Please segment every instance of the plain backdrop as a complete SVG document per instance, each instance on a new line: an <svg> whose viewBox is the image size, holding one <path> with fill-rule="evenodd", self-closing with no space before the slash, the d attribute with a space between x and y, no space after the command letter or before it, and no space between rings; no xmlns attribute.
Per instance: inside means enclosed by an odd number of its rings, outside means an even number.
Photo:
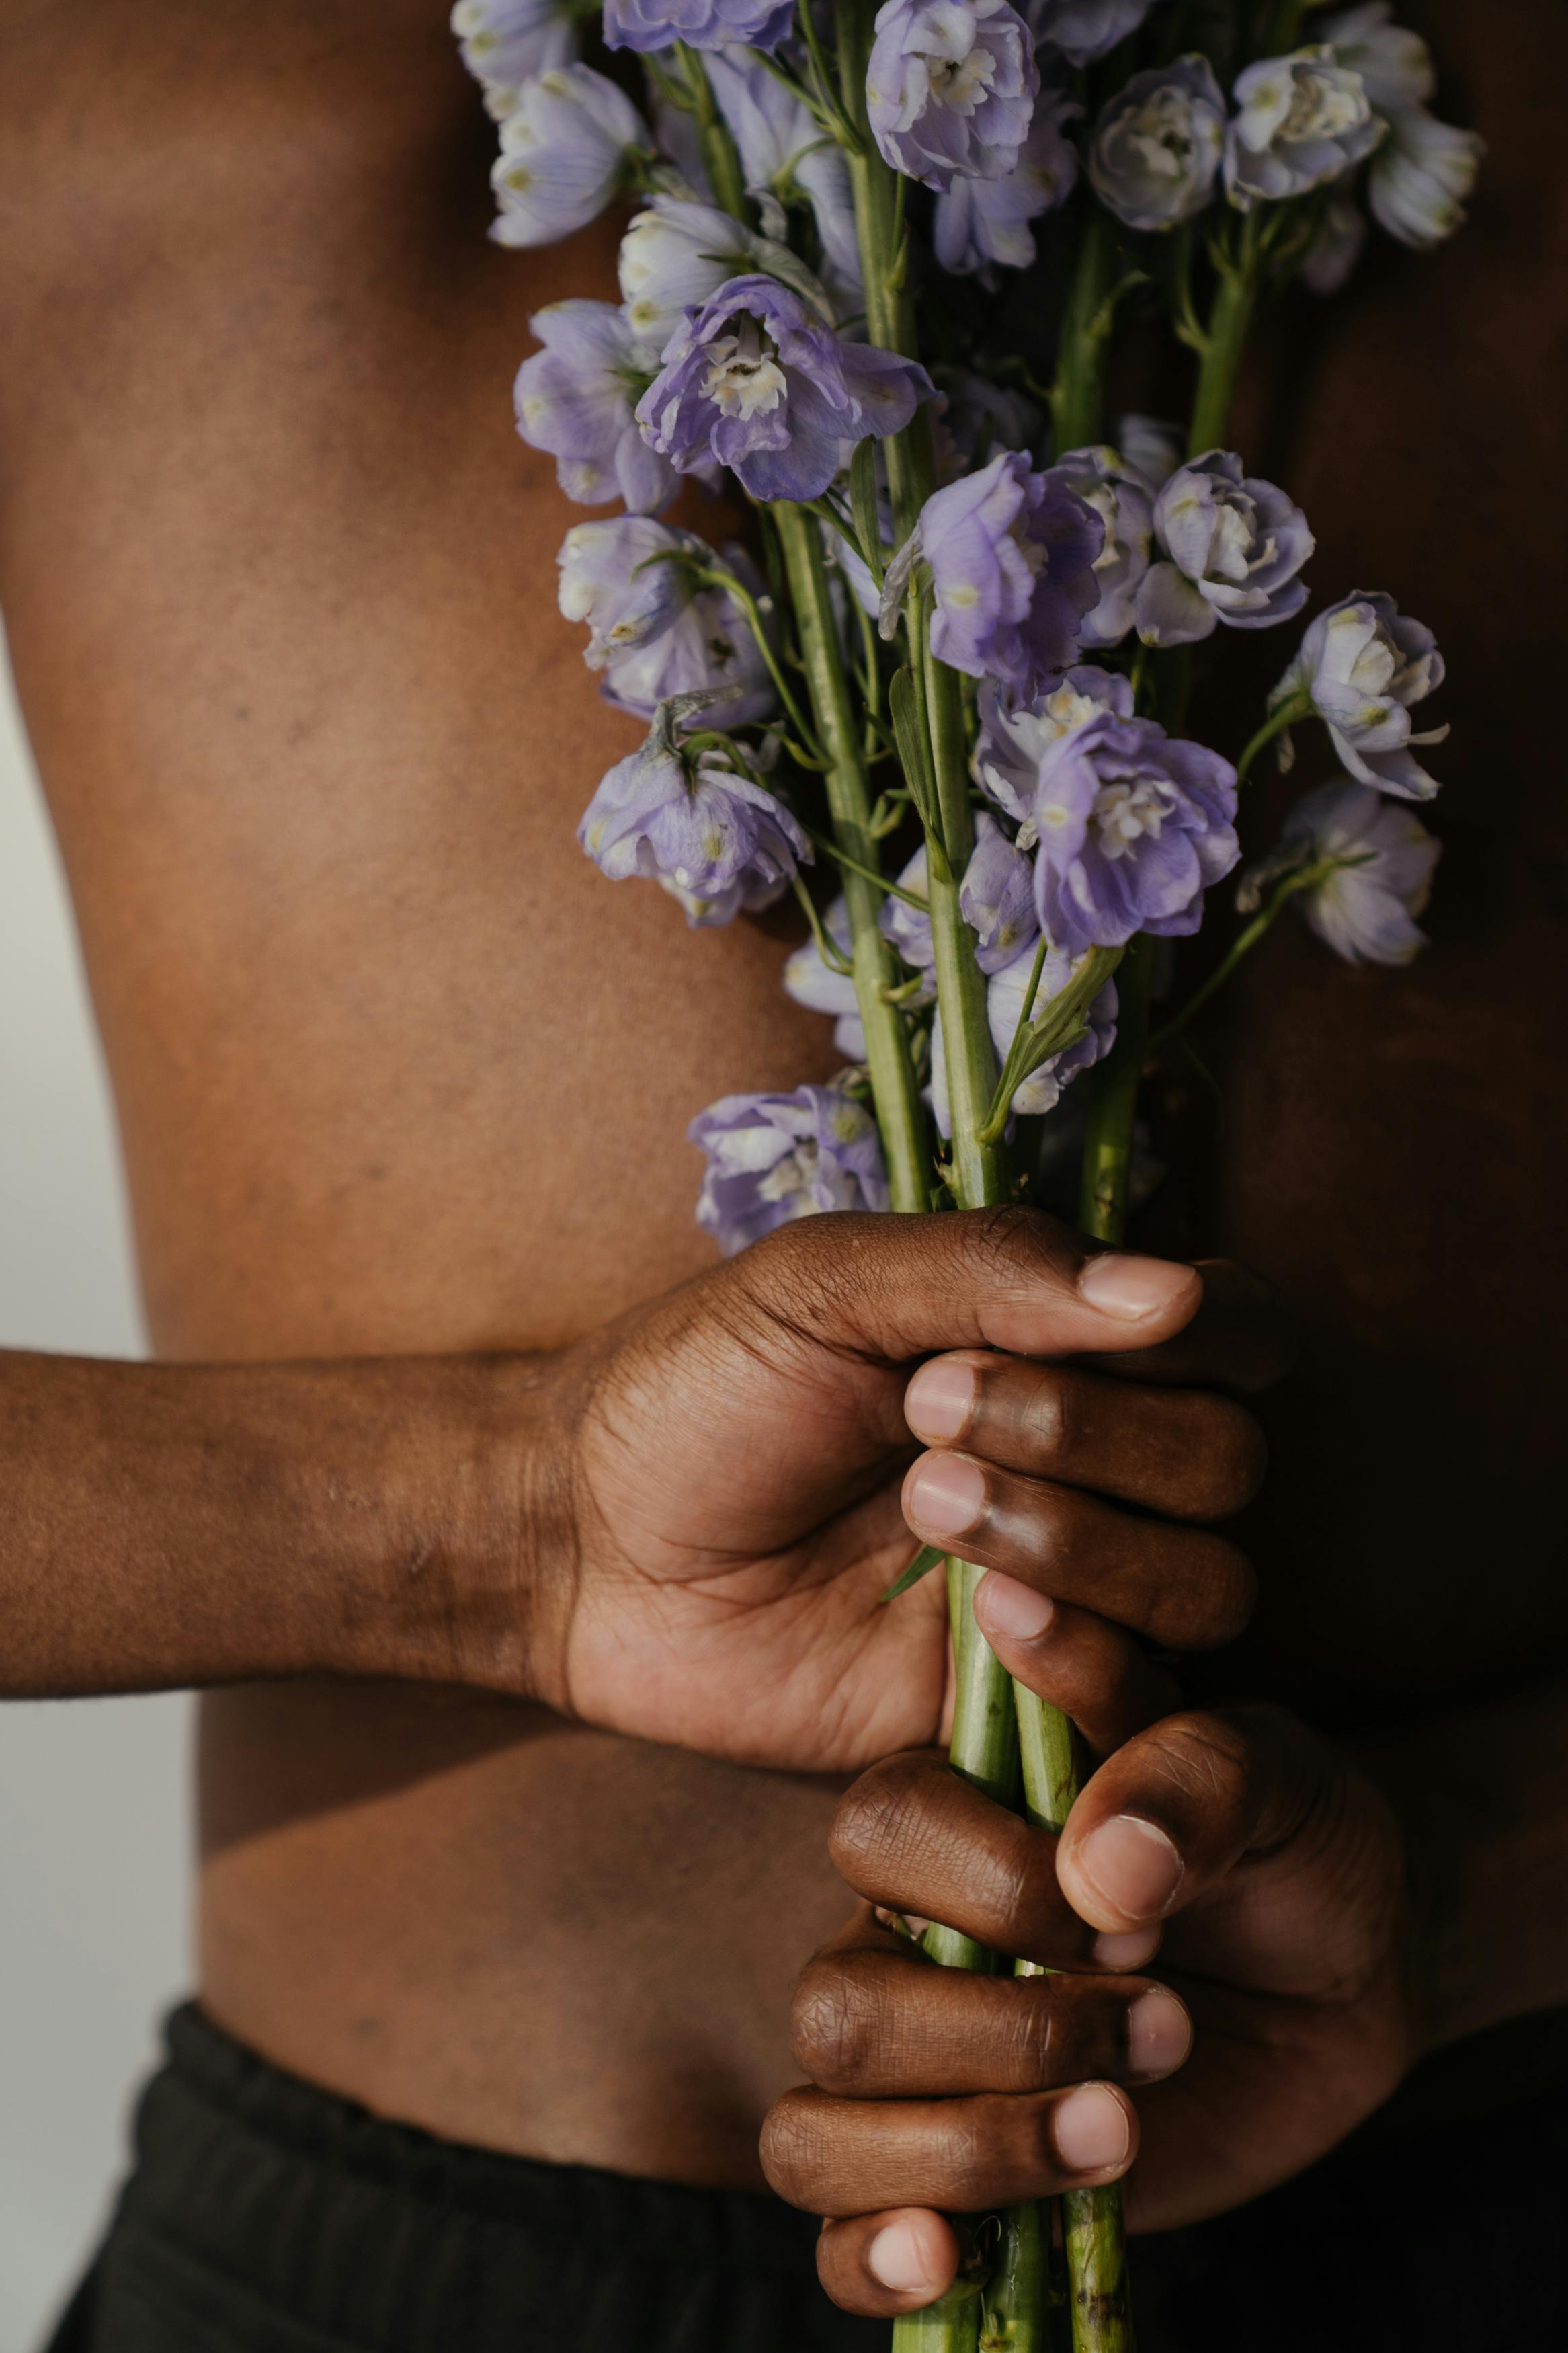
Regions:
<svg viewBox="0 0 1568 2353"><path fill-rule="evenodd" d="M185 1981L187 1698L181 1694L89 1702L0 1704L0 2353L34 2353L81 2263L122 2165L129 2096L153 2054L155 2019ZM139 1355L142 1346L110 1113L58 864L14 704L0 646L0 1345L110 1356Z"/></svg>

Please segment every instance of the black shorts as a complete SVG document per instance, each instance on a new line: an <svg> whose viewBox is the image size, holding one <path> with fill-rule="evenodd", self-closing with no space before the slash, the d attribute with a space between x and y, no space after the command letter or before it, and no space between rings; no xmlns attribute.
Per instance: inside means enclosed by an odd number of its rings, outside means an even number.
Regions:
<svg viewBox="0 0 1568 2353"><path fill-rule="evenodd" d="M380 2119L261 2062L187 2006L168 2023L168 2062L145 2089L138 2110L135 2167L100 2254L56 2336L51 2353L888 2353L889 2326L837 2313L815 2284L812 2223L765 2197L676 2187L462 2147ZM1568 2345L1560 2213L1568 2187L1568 2098L1555 2092L1485 2120L1344 2151L1234 2216L1134 2245L1140 2353L1545 2353Z"/></svg>

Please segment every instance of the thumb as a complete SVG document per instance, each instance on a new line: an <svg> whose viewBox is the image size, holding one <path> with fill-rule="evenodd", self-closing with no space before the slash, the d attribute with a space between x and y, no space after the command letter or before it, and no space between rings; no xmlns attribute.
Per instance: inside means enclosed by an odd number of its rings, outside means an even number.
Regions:
<svg viewBox="0 0 1568 2353"><path fill-rule="evenodd" d="M835 1214L801 1219L777 1229L731 1264L763 1308L810 1338L895 1362L942 1350L978 1345L1033 1356L1144 1349L1181 1331L1194 1315L1203 1297L1203 1277L1190 1265L1099 1248L1041 1211L1010 1206L964 1212L921 1215Z"/></svg>

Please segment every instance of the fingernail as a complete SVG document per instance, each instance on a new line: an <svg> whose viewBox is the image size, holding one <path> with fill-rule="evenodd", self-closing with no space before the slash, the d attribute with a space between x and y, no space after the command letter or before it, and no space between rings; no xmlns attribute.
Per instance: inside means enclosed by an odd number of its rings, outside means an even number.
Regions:
<svg viewBox="0 0 1568 2353"><path fill-rule="evenodd" d="M1057 1614L1055 1601L1001 1572L990 1571L975 1589L974 1612L984 1629L1005 1638L1021 1641L1037 1641L1046 1633Z"/></svg>
<svg viewBox="0 0 1568 2353"><path fill-rule="evenodd" d="M949 1358L931 1360L917 1370L906 1391L905 1415L911 1430L929 1442L942 1442L961 1437L971 1420L978 1385L973 1368L964 1363Z"/></svg>
<svg viewBox="0 0 1568 2353"><path fill-rule="evenodd" d="M1140 2077L1162 2076L1173 2071L1184 2062L1192 2044L1192 2025L1183 2004L1165 1989L1156 1988L1143 1993L1131 2005L1126 2017L1127 2059L1130 2072Z"/></svg>
<svg viewBox="0 0 1568 2353"><path fill-rule="evenodd" d="M894 2293L913 2294L936 2284L920 2228L911 2221L901 2220L886 2225L868 2243L865 2259L870 2274L881 2286Z"/></svg>
<svg viewBox="0 0 1568 2353"><path fill-rule="evenodd" d="M1118 1815L1092 1831L1077 1849L1077 1865L1110 1908L1135 1919L1156 1919L1166 1910L1180 1886L1184 1866L1172 1841L1160 1827L1137 1816Z"/></svg>
<svg viewBox="0 0 1568 2353"><path fill-rule="evenodd" d="M1131 2127L1122 2102L1106 2086L1089 2084L1074 2089L1055 2109L1052 2128L1055 2149L1063 2168L1071 2172L1095 2172L1119 2164L1126 2158L1131 2146Z"/></svg>
<svg viewBox="0 0 1568 2353"><path fill-rule="evenodd" d="M985 1478L976 1464L962 1456L936 1455L924 1458L910 1472L904 1500L906 1516L921 1534L937 1537L955 1537L969 1532L983 1516L986 1493Z"/></svg>
<svg viewBox="0 0 1568 2353"><path fill-rule="evenodd" d="M1099 1311L1124 1321L1149 1317L1165 1309L1194 1287L1196 1279L1192 1268L1145 1256L1110 1252L1089 1259L1079 1271L1078 1285L1081 1296Z"/></svg>
<svg viewBox="0 0 1568 2353"><path fill-rule="evenodd" d="M1152 1958L1161 1941L1158 1928L1142 1928L1128 1932L1107 1932L1096 1936L1090 1947L1091 1957L1097 1964L1108 1969L1124 1972L1141 1968Z"/></svg>

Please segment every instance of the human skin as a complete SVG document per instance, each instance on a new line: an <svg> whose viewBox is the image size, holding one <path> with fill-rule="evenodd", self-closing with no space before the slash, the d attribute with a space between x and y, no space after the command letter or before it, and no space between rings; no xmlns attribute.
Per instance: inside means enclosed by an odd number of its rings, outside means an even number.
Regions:
<svg viewBox="0 0 1568 2353"><path fill-rule="evenodd" d="M453 56L439 5L64 8L5 0L0 30L0 603L71 881L121 1113L153 1345L171 1361L551 1355L708 1266L684 1123L720 1093L824 1076L826 1028L782 997L783 934L753 923L694 936L659 892L604 883L572 840L587 792L636 733L595 703L575 632L553 618L553 550L574 513L510 428L506 388L542 301L611 286L612 227L541 256L486 245L488 127ZM204 1704L200 1985L212 2014L268 2056L384 2112L490 2146L693 2181L756 2181L758 2119L797 2074L786 2020L799 1967L840 1927L846 1895L826 1859L837 1781L758 1772L625 1739L505 1694L363 1677L225 1690ZM1252 1543L1266 1577L1256 1632L1227 1676L1338 1721L1394 1720L1532 1673L1568 1630L1568 1600L1541 1533L1553 1525L1543 1384L1562 1313L1550 1103L1540 1089L1562 920L1530 881L1562 842L1551 762L1514 712L1508 840L1460 878L1442 957L1410 976L1339 973L1308 939L1282 938L1240 996L1218 1228L1310 1304L1307 1366L1269 1418L1279 1474ZM1463 794L1496 737L1477 682L1519 659L1509 616L1550 606L1552 531L1511 546L1509 612L1475 609L1428 482L1459 446L1515 469L1536 512L1553 473L1526 336L1489 338L1485 369L1436 395L1418 357L1456 301L1525 302L1484 232L1435 264L1399 261L1392 295L1351 308L1322 365L1313 433L1286 473L1311 515L1331 593L1373 565L1436 627L1460 678L1450 793L1472 829L1497 821ZM1491 167L1501 221L1537 216L1557 166L1549 130L1530 119ZM1520 6L1518 42L1474 40L1488 91L1546 82L1547 15ZM1391 484L1365 402L1399 412L1411 482ZM1528 1923L1531 1992L1557 1999L1551 1916ZM1463 671L1477 711L1466 755Z"/></svg>

